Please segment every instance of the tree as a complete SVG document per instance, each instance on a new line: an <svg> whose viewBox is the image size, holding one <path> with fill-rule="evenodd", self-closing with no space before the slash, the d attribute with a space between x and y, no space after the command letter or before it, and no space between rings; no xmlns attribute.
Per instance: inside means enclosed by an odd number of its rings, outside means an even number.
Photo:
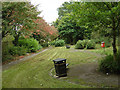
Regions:
<svg viewBox="0 0 120 90"><path fill-rule="evenodd" d="M117 33L119 33L120 21L120 3L118 2L88 2L90 3L86 2L73 2L71 3L64 3L62 7L61 6L59 12L60 10L59 17L60 15L59 21L63 19L62 18L67 14L64 13L69 13L70 18L71 17L75 17L74 18L72 21L74 21L76 24L76 26L88 28L86 29L90 32L92 32L99 31L103 36L108 37L108 36L113 38L113 44L112 42L113 50L114 60L116 60L117 49L116 46L116 41ZM71 21L69 22L70 24L71 22ZM58 25L59 27L59 24Z"/></svg>
<svg viewBox="0 0 120 90"><path fill-rule="evenodd" d="M78 41L77 40L81 39L81 40L86 38L89 39L90 39L91 31L91 29L87 27L90 26L89 23L86 27L82 22L81 25L77 23L79 21L77 20L82 20L82 18L79 18L75 16L76 14L75 14L73 13L77 11L75 10L79 10L78 5L80 4L77 2L78 3L74 2L64 2L61 7L58 8L58 11L59 17L54 23L53 21L53 25L54 25L58 28L59 34L61 37L62 38L66 40L68 44L69 43L74 44ZM77 16L78 15L79 15L78 13Z"/></svg>
<svg viewBox="0 0 120 90"><path fill-rule="evenodd" d="M60 7L56 10L58 10L59 19L60 19L67 13L71 13L73 10L71 6L73 3L74 2L64 2L61 7Z"/></svg>
<svg viewBox="0 0 120 90"><path fill-rule="evenodd" d="M87 25L85 24L89 24L91 25L93 29L95 29L94 26L98 27L97 29L101 31L100 29L101 27L105 29L102 31L108 31L109 29L111 33L110 33L113 39L113 44L112 42L113 48L114 61L115 60L116 60L117 49L116 46L116 37L119 30L117 29L119 29L120 17L120 3L118 2L98 2L94 3L96 2L92 3L94 2L89 3L91 2L87 3L89 2L83 3L83 2L81 3L77 2L79 3L74 3L74 6L77 6L73 8L77 9L75 10L74 11L74 15L76 16L76 20L80 18L82 19L77 21L79 22L76 24L81 25L82 21L85 26Z"/></svg>
<svg viewBox="0 0 120 90"><path fill-rule="evenodd" d="M86 38L89 38L90 35L87 35L91 32L87 30L88 29L83 26L82 28L82 26L78 26L74 20L74 17L70 15L72 14L67 14L66 16L63 16L59 22L58 27L59 34L61 37L62 38L65 40L66 40L67 43L74 44L79 40L82 40Z"/></svg>
<svg viewBox="0 0 120 90"><path fill-rule="evenodd" d="M35 27L34 28L34 32L32 32L33 37L39 41L40 42L42 40L46 40L47 41L52 40L58 36L58 32L56 28L53 26L51 26L45 22L45 20L41 17L39 17L36 21L35 19L35 23L38 25Z"/></svg>
<svg viewBox="0 0 120 90"><path fill-rule="evenodd" d="M119 26L120 20L120 8L119 7L120 3L116 2L111 2L107 3L103 2L105 3L95 3L91 4L93 5L97 8L97 12L95 12L95 14L98 13L97 17L99 15L102 17L97 21L101 22L101 26L106 26L106 28L110 28L112 31L112 35L113 41L112 46L113 44L113 50L114 60L116 60L116 56L117 52L116 44L117 30Z"/></svg>
<svg viewBox="0 0 120 90"><path fill-rule="evenodd" d="M35 19L37 19L37 15L41 13L38 11L37 10L37 6L33 6L30 2L3 2L2 5L2 20L3 18L2 23L2 37L4 37L9 33L13 35L15 39L13 43L15 44L13 45L17 45L18 41L19 38L22 33L24 35L29 33L32 28L36 25L33 21Z"/></svg>

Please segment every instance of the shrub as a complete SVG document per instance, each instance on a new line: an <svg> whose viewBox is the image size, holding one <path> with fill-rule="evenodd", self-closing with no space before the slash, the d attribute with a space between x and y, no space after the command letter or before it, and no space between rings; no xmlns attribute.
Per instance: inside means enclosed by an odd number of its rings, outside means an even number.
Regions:
<svg viewBox="0 0 120 90"><path fill-rule="evenodd" d="M20 55L18 56L22 55L25 55L27 51L27 49L26 48L22 46L23 47L17 46L13 46L15 47L11 47L9 50L9 53L12 55Z"/></svg>
<svg viewBox="0 0 120 90"><path fill-rule="evenodd" d="M55 43L55 47L64 46L65 45L65 41L63 40L57 40Z"/></svg>
<svg viewBox="0 0 120 90"><path fill-rule="evenodd" d="M14 47L13 43L11 42L2 42L2 55L11 55L9 53L9 49L12 47Z"/></svg>
<svg viewBox="0 0 120 90"><path fill-rule="evenodd" d="M99 70L105 73L120 73L120 63L118 63L120 56L120 52L117 56L117 60L115 60L117 61L113 60L113 55L108 55L99 62Z"/></svg>
<svg viewBox="0 0 120 90"><path fill-rule="evenodd" d="M80 40L76 43L75 48L76 49L84 49L83 41L81 40Z"/></svg>
<svg viewBox="0 0 120 90"><path fill-rule="evenodd" d="M8 43L4 42L2 44L2 61L4 62L8 60L14 59L14 57L12 56L17 55L25 55L27 51L24 47L16 46L13 45L12 42L6 42Z"/></svg>
<svg viewBox="0 0 120 90"><path fill-rule="evenodd" d="M95 43L93 40L80 40L76 43L75 48L78 49L84 49L85 48L90 49L94 49L96 44Z"/></svg>
<svg viewBox="0 0 120 90"><path fill-rule="evenodd" d="M14 46L12 42L13 41L8 41L4 40L6 41L2 41L2 62L6 61L7 60L13 59L12 55L9 53L10 48ZM3 39L4 39L4 38L3 37Z"/></svg>
<svg viewBox="0 0 120 90"><path fill-rule="evenodd" d="M28 39L21 39L18 41L18 45L21 46L23 46L28 49L26 50L29 52L34 52L40 49L41 47L42 49L42 47L36 39L30 38Z"/></svg>
<svg viewBox="0 0 120 90"><path fill-rule="evenodd" d="M42 45L41 43L42 47L48 47L50 45L47 43L42 43Z"/></svg>
<svg viewBox="0 0 120 90"><path fill-rule="evenodd" d="M107 40L104 40L105 44L105 47L109 47L113 44L111 44L112 39L111 41Z"/></svg>
<svg viewBox="0 0 120 90"><path fill-rule="evenodd" d="M51 40L50 45L55 45L55 40L53 41L52 42Z"/></svg>
<svg viewBox="0 0 120 90"><path fill-rule="evenodd" d="M82 43L85 49L86 47L87 49L87 45L89 40L87 39L85 40L83 40Z"/></svg>
<svg viewBox="0 0 120 90"><path fill-rule="evenodd" d="M11 55L2 55L2 63L9 60L13 59L13 56Z"/></svg>
<svg viewBox="0 0 120 90"><path fill-rule="evenodd" d="M101 38L93 39L92 39L95 43L100 44L102 43L100 42L105 42L105 47L109 47L113 44L111 44L112 38L102 37Z"/></svg>
<svg viewBox="0 0 120 90"><path fill-rule="evenodd" d="M87 43L86 47L88 48L86 49L94 49L96 44L95 43L93 40L88 40Z"/></svg>
<svg viewBox="0 0 120 90"><path fill-rule="evenodd" d="M101 48L101 44L96 44L95 47L96 49L100 49Z"/></svg>
<svg viewBox="0 0 120 90"><path fill-rule="evenodd" d="M2 37L2 42L12 42L14 39L13 35L9 35L8 33L8 35L3 38Z"/></svg>

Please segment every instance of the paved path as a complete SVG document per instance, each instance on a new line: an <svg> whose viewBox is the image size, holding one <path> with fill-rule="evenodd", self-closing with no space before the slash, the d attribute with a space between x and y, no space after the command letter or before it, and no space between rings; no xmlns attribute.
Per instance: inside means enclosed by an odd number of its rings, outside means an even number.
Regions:
<svg viewBox="0 0 120 90"><path fill-rule="evenodd" d="M37 55L48 50L50 48L46 48L48 49L43 49L45 50L41 51L38 53L33 54L29 56L25 56L25 57L15 61L13 61L7 64L3 65L2 64L2 69L3 71L7 69L12 66L17 64L28 59Z"/></svg>

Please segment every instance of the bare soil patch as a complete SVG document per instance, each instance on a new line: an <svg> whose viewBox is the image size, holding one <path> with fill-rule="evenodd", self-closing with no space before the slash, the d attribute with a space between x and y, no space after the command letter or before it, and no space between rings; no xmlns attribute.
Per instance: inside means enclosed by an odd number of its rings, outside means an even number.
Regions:
<svg viewBox="0 0 120 90"><path fill-rule="evenodd" d="M82 64L76 65L74 66L69 68L68 73L67 72L68 76L66 77L70 78L70 81L74 81L73 82L78 84L80 83L83 83L99 87L118 87L118 83L120 76L120 75L111 74L109 73L105 74L103 73L98 71L98 64L96 63L91 63L87 64ZM75 79L77 80L74 80Z"/></svg>

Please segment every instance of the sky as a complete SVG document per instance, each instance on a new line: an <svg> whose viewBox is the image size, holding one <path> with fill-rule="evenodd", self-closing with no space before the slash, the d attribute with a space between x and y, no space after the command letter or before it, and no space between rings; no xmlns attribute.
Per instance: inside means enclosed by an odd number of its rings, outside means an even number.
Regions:
<svg viewBox="0 0 120 90"><path fill-rule="evenodd" d="M41 15L40 13L41 18L42 16L44 20L49 24L56 20L58 17L57 7L58 9L62 4L63 3L66 1L71 1L69 0L30 0L33 5L35 5L39 4L38 9L40 11L42 11Z"/></svg>

